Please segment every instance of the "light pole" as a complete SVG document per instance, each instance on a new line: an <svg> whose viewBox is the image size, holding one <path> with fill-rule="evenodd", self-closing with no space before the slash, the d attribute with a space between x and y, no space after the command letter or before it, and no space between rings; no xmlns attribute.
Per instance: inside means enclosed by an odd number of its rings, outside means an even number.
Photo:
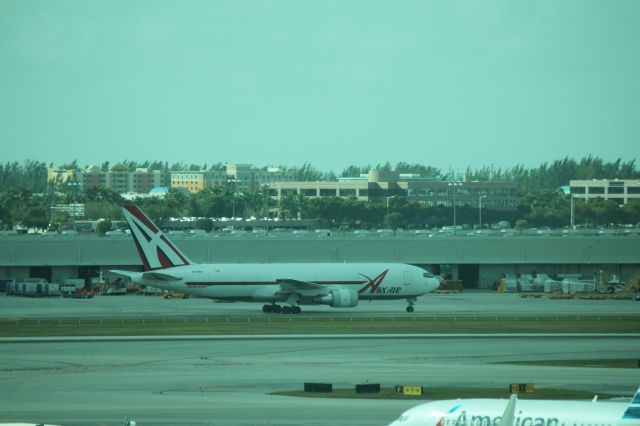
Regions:
<svg viewBox="0 0 640 426"><path fill-rule="evenodd" d="M235 209L236 199L235 201L236 195L236 185L238 181L237 179L227 179L228 184L229 183L233 183L232 204L232 229L235 229Z"/></svg>
<svg viewBox="0 0 640 426"><path fill-rule="evenodd" d="M387 213L386 213L388 216L389 212L389 199L391 199L397 196L394 195L392 196L385 197L386 199L386 205Z"/></svg>
<svg viewBox="0 0 640 426"><path fill-rule="evenodd" d="M56 170L53 182L53 190L51 198L50 217L50 223L49 227L52 228L53 226L54 213L55 205L55 201L57 186L58 181L62 181L64 173L67 171L65 170Z"/></svg>
<svg viewBox="0 0 640 426"><path fill-rule="evenodd" d="M486 195L483 195L479 196L479 228L482 229L482 199L487 198L487 196Z"/></svg>
<svg viewBox="0 0 640 426"><path fill-rule="evenodd" d="M457 181L455 182L449 182L448 185L452 187L453 193L453 222L454 230L457 225L456 206L456 194L457 190L456 187L461 186L463 182L459 182Z"/></svg>
<svg viewBox="0 0 640 426"><path fill-rule="evenodd" d="M574 198L572 194L570 194L570 219L571 229L574 230L575 230L575 205Z"/></svg>
<svg viewBox="0 0 640 426"><path fill-rule="evenodd" d="M269 209L269 185L265 183L262 187L264 192L265 192L265 214L264 218L265 222L265 233L268 233L268 229Z"/></svg>

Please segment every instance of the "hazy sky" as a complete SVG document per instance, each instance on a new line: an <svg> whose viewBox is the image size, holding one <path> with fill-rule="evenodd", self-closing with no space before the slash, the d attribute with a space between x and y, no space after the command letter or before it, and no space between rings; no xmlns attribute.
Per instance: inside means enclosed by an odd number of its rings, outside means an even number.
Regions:
<svg viewBox="0 0 640 426"><path fill-rule="evenodd" d="M510 167L518 163L531 166L567 156L578 158L590 154L610 160L620 157L640 163L640 1L596 0L379 1L338 0L245 1L191 0L0 0L0 162L34 159L59 164L77 159L80 165L127 160L155 160L194 163L236 162L263 165L300 165L307 161L319 169L340 172L345 166L404 161L462 170L469 166Z"/></svg>

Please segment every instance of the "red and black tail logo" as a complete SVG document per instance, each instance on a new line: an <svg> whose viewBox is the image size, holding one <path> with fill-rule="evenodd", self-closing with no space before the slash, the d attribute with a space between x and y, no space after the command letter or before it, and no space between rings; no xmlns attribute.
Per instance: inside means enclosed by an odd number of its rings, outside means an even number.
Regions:
<svg viewBox="0 0 640 426"><path fill-rule="evenodd" d="M142 261L145 270L161 269L184 265L188 265L193 263L172 244L143 212L137 206L129 205L123 207L123 214L129 226L139 255Z"/></svg>
<svg viewBox="0 0 640 426"><path fill-rule="evenodd" d="M359 293L364 293L368 288L370 294L374 294L386 276L389 270L387 269L373 279L361 273L359 274L366 278L368 282L364 287L359 290Z"/></svg>

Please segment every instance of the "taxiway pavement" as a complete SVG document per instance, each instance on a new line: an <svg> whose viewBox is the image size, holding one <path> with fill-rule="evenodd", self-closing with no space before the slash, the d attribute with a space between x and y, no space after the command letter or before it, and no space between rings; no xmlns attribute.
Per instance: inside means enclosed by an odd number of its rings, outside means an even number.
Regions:
<svg viewBox="0 0 640 426"><path fill-rule="evenodd" d="M263 316L261 303L215 303L208 299L197 298L185 299L167 299L157 296L128 295L124 296L97 296L91 299L9 297L0 293L0 318L103 318L126 317L193 316ZM509 293L502 294L488 291L472 291L456 294L429 294L419 298L415 306L415 315L593 315L627 315L640 313L640 303L633 300L583 300L577 299L553 300L545 296L538 298L524 298L517 294ZM405 312L406 300L362 302L355 308L333 308L326 306L303 306L303 315L341 316L369 316L373 315L390 316L410 315Z"/></svg>
<svg viewBox="0 0 640 426"><path fill-rule="evenodd" d="M290 337L242 339L119 341L95 342L80 338L73 342L1 343L2 363L0 370L0 421L42 421L69 426L88 425L121 425L127 416L136 420L140 426L153 425L386 425L416 401L310 399L270 395L275 391L302 389L304 382L326 382L338 387L352 387L356 383L380 383L384 386L406 384L505 387L510 383L533 382L538 387L567 387L595 391L622 391L632 394L640 382L640 369L580 368L494 364L501 361L535 359L635 358L639 356L638 336L620 337L522 337L429 336L412 338L387 336L352 339L348 336L307 339Z"/></svg>

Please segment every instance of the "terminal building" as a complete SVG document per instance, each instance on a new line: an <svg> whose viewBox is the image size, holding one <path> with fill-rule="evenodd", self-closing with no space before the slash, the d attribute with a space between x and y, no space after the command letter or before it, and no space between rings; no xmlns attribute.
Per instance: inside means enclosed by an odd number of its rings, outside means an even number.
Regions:
<svg viewBox="0 0 640 426"><path fill-rule="evenodd" d="M640 233L636 230L622 235L605 234L583 235L445 235L433 236L415 233L395 236L388 234L340 234L318 233L224 234L220 233L201 236L171 235L171 239L188 256L199 263L346 262L400 262L420 266L439 274L462 280L465 288L490 288L496 279L502 275L528 274L534 271L551 275L572 275L590 278L601 271L619 277L623 281L640 271ZM0 279L46 278L50 282L62 282L68 278L96 279L101 276L109 278L109 269L141 270L141 263L131 237L125 234L103 237L92 235L58 235L53 236L31 235L0 235Z"/></svg>
<svg viewBox="0 0 640 426"><path fill-rule="evenodd" d="M597 198L603 198L607 200L612 200L621 205L625 205L632 200L640 200L640 180L608 180L604 179L598 180L570 180L570 193L574 199L578 199L587 200Z"/></svg>
<svg viewBox="0 0 640 426"><path fill-rule="evenodd" d="M367 174L356 178L341 178L337 181L303 182L279 182L271 185L271 191L272 197L278 200L282 197L291 194L307 197L329 197L334 196L346 198L354 197L362 201L382 201L395 196L404 196L411 200L428 205L458 206L467 205L477 207L480 203L487 208L502 210L511 210L517 208L517 183L510 181L472 181L466 180L449 182L431 178L425 178L415 174L402 174L390 172L371 171Z"/></svg>

